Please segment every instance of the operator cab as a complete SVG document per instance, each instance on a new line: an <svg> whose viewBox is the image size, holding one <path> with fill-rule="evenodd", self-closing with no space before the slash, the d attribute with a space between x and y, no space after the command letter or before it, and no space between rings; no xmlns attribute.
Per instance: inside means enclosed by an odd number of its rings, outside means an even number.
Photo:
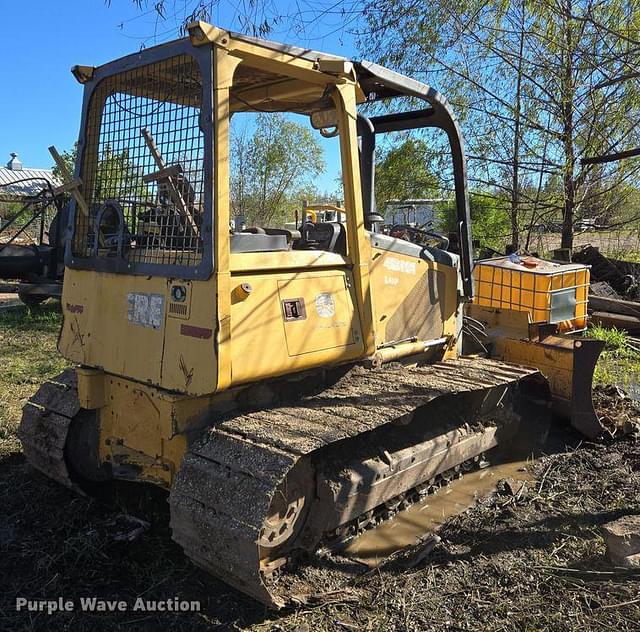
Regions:
<svg viewBox="0 0 640 632"><path fill-rule="evenodd" d="M349 215L357 207L353 195L360 193L365 235L392 244L409 241L420 245L425 235L415 230L391 231L385 241L375 198L376 143L388 133L437 128L445 132L453 164L456 215L465 294L471 295L471 254L464 158L459 130L445 100L434 89L368 62L358 62L232 34L235 41L272 50L276 60L288 56L314 63L304 70L260 55L239 54L228 85L228 108L222 116L214 106L217 86L211 49L186 39L150 49L97 68L76 67L74 74L86 86L77 170L87 208L74 207L72 237L65 262L68 267L140 275L157 274L188 279L209 278L215 266L214 244L226 234L222 227L236 212L235 205L260 219L245 222L248 227L227 231L229 253L317 251L343 256L346 263L356 260L361 219ZM337 198L344 199L344 209L326 209L312 221L306 221L304 210L293 228L285 226L294 209L280 197L256 190L242 198L243 187L254 181L267 193L266 174L250 169L236 182L232 170L239 164L241 147L232 130L236 118L281 116L281 125L276 134L248 148L248 155L283 150L282 135L291 132L291 120L302 121L308 130L276 160L285 184L309 164L309 139L317 135L336 144L328 158L339 166ZM405 96L426 102L424 109L366 116L370 102L400 103ZM340 78L355 82L356 121L346 113ZM320 172L317 168L305 184L314 189ZM353 163L353 135L357 136L358 152ZM444 239L428 248L447 250Z"/></svg>

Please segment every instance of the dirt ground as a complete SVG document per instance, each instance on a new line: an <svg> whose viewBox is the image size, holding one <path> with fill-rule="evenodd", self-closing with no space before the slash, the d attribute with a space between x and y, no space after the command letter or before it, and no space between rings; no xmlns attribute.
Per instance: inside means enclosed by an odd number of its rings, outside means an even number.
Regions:
<svg viewBox="0 0 640 632"><path fill-rule="evenodd" d="M325 594L298 608L275 614L194 567L170 537L167 496L157 489L123 484L99 490L96 498L80 498L27 467L14 431L21 400L36 389L40 376L58 369L41 363L37 374L29 375L27 367L11 365L11 377L0 376L4 409L12 411L0 434L0 630L175 630L456 630L640 630L640 573L611 566L606 560L600 525L626 514L640 514L640 438L633 433L599 443L584 442L569 430L557 430L556 450L533 464L534 481L516 495L503 490L480 501L474 508L449 520L440 532L441 543L420 563L401 557L383 567L348 580L346 585L329 557L312 563L309 572L316 575ZM201 612L88 612L78 612L81 596L124 601L131 606L139 596L146 600L174 600L200 601ZM637 420L638 412L611 388L598 394L600 410L619 427ZM78 606L72 613L16 612L16 598L73 600ZM118 540L124 513L149 521L151 527L132 542ZM56 319L49 315L31 324L51 346L43 345L41 353L51 353ZM22 380L20 387L12 387L9 379Z"/></svg>

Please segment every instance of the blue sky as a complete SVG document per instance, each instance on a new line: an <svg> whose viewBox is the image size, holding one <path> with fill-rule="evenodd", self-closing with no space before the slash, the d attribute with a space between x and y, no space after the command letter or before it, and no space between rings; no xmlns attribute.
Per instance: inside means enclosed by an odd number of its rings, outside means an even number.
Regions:
<svg viewBox="0 0 640 632"><path fill-rule="evenodd" d="M165 21L158 20L154 10L140 9L130 0L112 0L110 7L102 0L22 0L3 3L0 24L3 60L0 66L0 82L2 93L0 101L0 164L5 164L11 152L17 152L25 167L49 167L53 163L46 148L53 143L61 151L72 147L78 136L82 88L71 75L70 69L74 64L98 65L135 51L142 45L148 46L178 37L179 16L168 15ZM355 55L355 48L351 39L337 23L328 23L309 32L304 38L298 37L284 24L270 38L348 56ZM222 27L238 30L239 26L231 3L222 0L211 21ZM317 183L321 189L332 190L337 171L337 155L327 155L328 173ZM287 2L279 2L285 14ZM175 6L183 5L182 1L176 1ZM159 34L154 42L153 32Z"/></svg>

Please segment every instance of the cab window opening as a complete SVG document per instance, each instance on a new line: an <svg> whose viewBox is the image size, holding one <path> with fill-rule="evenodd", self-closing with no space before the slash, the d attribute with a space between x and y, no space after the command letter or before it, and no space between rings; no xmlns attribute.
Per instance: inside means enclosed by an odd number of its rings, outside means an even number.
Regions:
<svg viewBox="0 0 640 632"><path fill-rule="evenodd" d="M336 124L318 129L314 124L314 114L328 109L331 99L327 97L325 87L307 83L288 77L270 76L264 71L241 64L235 76L230 98L232 114L230 122L230 235L232 252L265 251L322 250L346 254L346 214L344 208L344 191L340 166L340 138Z"/></svg>

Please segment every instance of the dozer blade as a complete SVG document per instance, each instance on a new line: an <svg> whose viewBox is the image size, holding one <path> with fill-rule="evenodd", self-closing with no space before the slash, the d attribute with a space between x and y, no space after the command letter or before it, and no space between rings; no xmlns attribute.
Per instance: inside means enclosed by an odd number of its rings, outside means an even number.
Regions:
<svg viewBox="0 0 640 632"><path fill-rule="evenodd" d="M185 456L170 493L172 535L196 565L271 607L280 608L292 598L291 585L279 578L275 581L271 572L289 562L299 551L313 552L319 545L354 526L360 528L377 510L394 508L406 500L408 491L429 483L439 475L513 438L523 409L521 384L540 377L537 370L482 358L465 358L417 367L389 365L373 370L355 366L322 392L283 406L240 414L217 423Z"/></svg>
<svg viewBox="0 0 640 632"><path fill-rule="evenodd" d="M588 438L593 439L602 433L604 429L593 406L592 395L592 384L595 367L604 345L603 341L557 333L554 325L539 326L528 322L528 313L470 305L467 314L486 325L486 334L491 343L490 354L493 358L537 368L547 380L551 394L554 414L569 420L571 425Z"/></svg>
<svg viewBox="0 0 640 632"><path fill-rule="evenodd" d="M538 368L547 380L551 391L554 413L561 417L569 419L571 425L588 438L593 439L602 433L603 427L594 408L592 397L592 383L595 366L605 343L591 338L576 339L560 335L550 335L536 340L514 340L506 338L497 338L495 344L495 357L508 361Z"/></svg>

